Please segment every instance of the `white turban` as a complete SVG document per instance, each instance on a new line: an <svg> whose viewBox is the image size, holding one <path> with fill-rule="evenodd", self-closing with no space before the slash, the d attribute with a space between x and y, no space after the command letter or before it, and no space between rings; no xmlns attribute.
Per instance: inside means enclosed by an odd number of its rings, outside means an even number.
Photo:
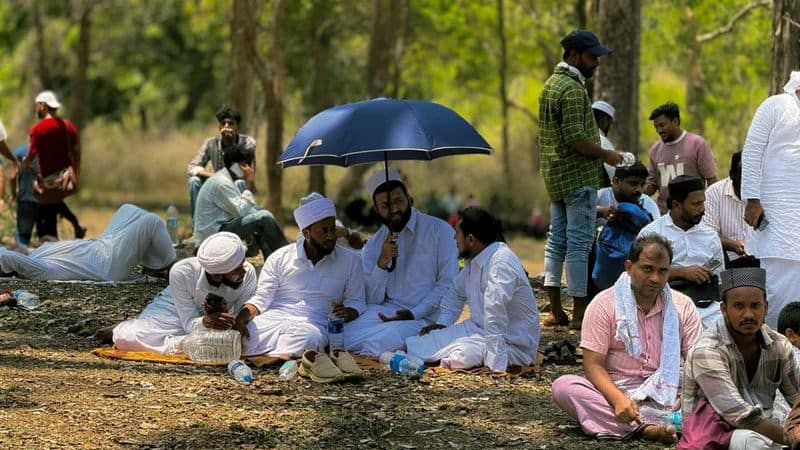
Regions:
<svg viewBox="0 0 800 450"><path fill-rule="evenodd" d="M785 84L783 88L784 92L790 94L795 95L797 90L800 90L800 71L792 71L790 75L789 81Z"/></svg>
<svg viewBox="0 0 800 450"><path fill-rule="evenodd" d="M226 274L231 272L240 266L243 262L245 258L245 247L240 238L236 234L229 232L219 232L210 236L203 241L198 249L197 256L198 261L203 269L210 274Z"/></svg>
<svg viewBox="0 0 800 450"><path fill-rule="evenodd" d="M388 180L386 169L381 168L375 171L365 182L365 187L371 199L375 191L380 185L389 181L397 180L398 181L403 182L401 175L397 169L393 168L388 168Z"/></svg>
<svg viewBox="0 0 800 450"><path fill-rule="evenodd" d="M336 216L336 211L334 202L318 193L314 192L301 199L299 207L294 210L294 218L300 230L303 230L309 226L323 219Z"/></svg>
<svg viewBox="0 0 800 450"><path fill-rule="evenodd" d="M591 106L593 110L598 110L603 112L609 115L613 120L615 115L615 108L611 105L604 101L600 100L594 102Z"/></svg>

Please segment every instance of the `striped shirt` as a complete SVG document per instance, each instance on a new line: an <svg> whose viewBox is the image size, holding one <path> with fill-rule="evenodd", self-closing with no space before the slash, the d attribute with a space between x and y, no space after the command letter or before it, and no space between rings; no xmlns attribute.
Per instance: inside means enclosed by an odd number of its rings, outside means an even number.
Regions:
<svg viewBox="0 0 800 450"><path fill-rule="evenodd" d="M637 317L643 353L637 357L632 356L627 353L624 343L615 338L617 325L614 302L614 288L612 287L599 293L588 306L584 316L581 334L581 347L594 352L606 355L605 365L610 377L615 382L635 377L648 378L659 368L661 357L662 334L664 318L664 303L660 294L653 307L646 313L637 306ZM685 295L673 290L672 295L678 318L682 357L686 356L690 348L701 335L701 324L699 315L691 299Z"/></svg>
<svg viewBox="0 0 800 450"><path fill-rule="evenodd" d="M733 183L730 178L725 178L710 186L706 191L704 223L716 231L722 237L733 240L748 240L752 233L752 228L744 220L744 214L746 202L737 197L734 191ZM728 251L727 254L730 261L740 258L738 254Z"/></svg>
<svg viewBox="0 0 800 450"><path fill-rule="evenodd" d="M705 397L714 409L727 422L737 428L750 429L770 416L763 411L772 409L777 387L789 404L794 404L800 387L800 372L793 356L792 345L785 337L763 324L759 334L762 348L758 366L751 381L748 377L746 368L742 355L729 333L724 320L721 316L714 326L709 327L689 352L684 366L682 411L684 419L693 412L701 397Z"/></svg>
<svg viewBox="0 0 800 450"><path fill-rule="evenodd" d="M223 147L221 134L206 139L198 152L188 165L187 172L188 176L195 176L205 168L210 161L212 168L212 172L216 172L225 167L224 160L224 153L234 146L239 146L252 157L252 166L255 167L255 157L256 141L251 137L240 133L237 138L237 143L229 147Z"/></svg>

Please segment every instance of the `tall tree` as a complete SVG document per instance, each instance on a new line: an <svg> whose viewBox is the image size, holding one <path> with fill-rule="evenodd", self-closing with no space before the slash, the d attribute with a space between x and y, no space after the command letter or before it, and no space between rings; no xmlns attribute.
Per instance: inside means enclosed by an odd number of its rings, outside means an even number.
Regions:
<svg viewBox="0 0 800 450"><path fill-rule="evenodd" d="M507 91L507 42L505 29L504 0L497 0L497 36L499 44L498 66L499 86L499 93L501 106L502 126L502 141L501 148L503 167L503 173L505 180L506 193L505 197L509 197L513 191L513 181L511 167L511 163L509 139L509 103ZM506 198L506 204L508 204L510 199Z"/></svg>
<svg viewBox="0 0 800 450"><path fill-rule="evenodd" d="M773 0L772 39L771 45L772 63L772 76L770 80L770 95L780 93L792 70L797 70L800 65L800 0Z"/></svg>
<svg viewBox="0 0 800 450"><path fill-rule="evenodd" d="M595 85L595 98L604 100L613 105L616 110L614 125L611 129L611 139L620 148L634 153L638 150L639 118L638 108L639 90L639 62L641 26L641 3L637 0L599 0L599 32L602 42L613 50L612 54L604 58L598 70Z"/></svg>
<svg viewBox="0 0 800 450"><path fill-rule="evenodd" d="M283 172L276 162L282 150L284 125L283 120L283 93L286 77L286 70L283 49L283 26L285 18L286 4L285 0L275 0L273 5L272 16L271 47L269 57L269 66L259 53L257 36L247 37L250 60L255 72L261 83L264 93L267 112L267 136L265 165L267 174L268 198L268 206L275 212L277 217L282 217L282 178ZM255 7L261 8L255 3L262 3L264 0L247 0L253 2Z"/></svg>
<svg viewBox="0 0 800 450"><path fill-rule="evenodd" d="M373 18L368 51L368 59L365 70L365 78L366 94L368 98L397 95L399 91L399 71L409 12L409 2L405 0L373 0ZM372 164L362 164L350 168L340 180L338 190L334 197L335 203L343 206L355 190L359 187L364 176L371 168Z"/></svg>
<svg viewBox="0 0 800 450"><path fill-rule="evenodd" d="M246 132L253 132L247 129L251 125L257 125L253 122L254 106L254 79L252 67L249 62L248 37L256 34L255 28L259 25L253 18L261 17L261 9L264 3L248 0L233 0L233 5L230 26L230 37L231 53L229 69L227 75L227 103L232 107L242 112L242 120L239 127Z"/></svg>
<svg viewBox="0 0 800 450"><path fill-rule="evenodd" d="M312 37L311 46L312 66L311 97L309 104L309 117L331 106L329 83L329 69L328 62L330 58L332 47L332 38L334 26L331 16L333 6L331 0L314 0L311 10L309 24L310 29L308 35ZM326 185L324 165L309 167L309 192L317 192L325 194Z"/></svg>
<svg viewBox="0 0 800 450"><path fill-rule="evenodd" d="M34 75L34 90L38 91L44 89L48 89L52 88L52 79L49 67L46 38L46 21L45 0L35 0L32 6L32 19L35 36L36 58L36 71Z"/></svg>
<svg viewBox="0 0 800 450"><path fill-rule="evenodd" d="M76 63L72 83L72 93L70 107L70 113L71 119L79 131L85 126L87 111L87 99L90 94L89 92L90 85L87 78L89 64L91 44L91 32L92 24L91 20L93 11L99 3L99 0L76 0L75 5L78 16L78 42L75 51Z"/></svg>

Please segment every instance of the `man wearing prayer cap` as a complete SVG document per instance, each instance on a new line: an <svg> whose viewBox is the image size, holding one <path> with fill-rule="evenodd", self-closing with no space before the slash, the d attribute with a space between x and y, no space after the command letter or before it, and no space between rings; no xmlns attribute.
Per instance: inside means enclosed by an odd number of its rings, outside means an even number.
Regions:
<svg viewBox="0 0 800 450"><path fill-rule="evenodd" d="M157 295L137 318L124 321L113 328L113 343L117 349L131 351L151 351L167 354L178 352L178 346L185 336L195 330L208 329L224 330L235 329L243 333L243 353L247 354L248 336L252 336L251 330L246 330L246 319L254 306L244 304L255 293L257 280L255 269L245 258L245 247L238 235L228 232L220 232L210 236L202 242L195 257L184 259L174 264L169 274L169 286ZM105 338L101 329L96 338L102 342Z"/></svg>
<svg viewBox="0 0 800 450"><path fill-rule="evenodd" d="M800 370L796 365L790 340L764 323L769 306L766 295L766 271L761 268L737 268L722 272L720 276L721 316L702 336L689 352L684 369L682 410L685 423L693 420L692 414L707 402L720 419L734 427L728 449L779 449L788 442L782 425L770 419L777 388L789 404L795 404L800 388ZM694 433L684 433L678 449L702 448L707 428L694 427ZM795 408L787 420L787 432L791 435L792 416L799 414ZM710 423L706 415L700 423Z"/></svg>
<svg viewBox="0 0 800 450"><path fill-rule="evenodd" d="M669 183L669 212L655 220L640 231L639 236L655 233L668 239L673 249L674 255L670 269L669 280L671 287L691 297L698 309L704 329L712 325L720 313L717 276L724 267L724 258L721 241L717 232L702 221L705 210L705 183L702 178L691 176L679 176Z"/></svg>
<svg viewBox="0 0 800 450"><path fill-rule="evenodd" d="M250 319L257 330L251 350L253 354L266 354L270 356L293 357L304 355L302 365L314 381L334 381L359 372L349 356L343 353L332 355L332 361L321 353L329 343L325 326L331 313L345 320L345 331L365 309L363 277L359 253L336 245L335 206L330 199L312 194L311 198L305 197L293 214L302 235L295 242L277 250L266 260L259 277L257 292L247 303L255 308L255 312Z"/></svg>
<svg viewBox="0 0 800 450"><path fill-rule="evenodd" d="M598 128L600 139L600 147L606 150L615 150L613 142L608 138L608 133L615 118L615 108L607 102L599 100L592 103L592 111ZM614 177L615 167L604 162L604 169L608 179L604 186L610 186L612 178Z"/></svg>
<svg viewBox="0 0 800 450"><path fill-rule="evenodd" d="M771 306L766 321L772 327L777 326L777 317L782 308L789 302L797 300L795 285L800 277L800 241L797 231L800 227L800 192L797 188L797 183L800 178L800 142L797 132L800 127L800 72L794 71L782 92L766 99L756 110L743 148L742 159L741 198L746 202L744 219L754 230L745 245L745 252L758 258L767 275L767 291Z"/></svg>
<svg viewBox="0 0 800 450"><path fill-rule="evenodd" d="M420 329L433 323L439 314L439 303L458 273L457 249L454 229L441 219L419 212L413 205L413 201L398 171L390 167L387 175L385 169L378 169L366 181L367 192L383 225L368 241L363 250L363 270L366 289L367 311L349 327L345 327L345 341L348 349L357 353L378 356L384 352L402 349L406 338L417 334Z"/></svg>

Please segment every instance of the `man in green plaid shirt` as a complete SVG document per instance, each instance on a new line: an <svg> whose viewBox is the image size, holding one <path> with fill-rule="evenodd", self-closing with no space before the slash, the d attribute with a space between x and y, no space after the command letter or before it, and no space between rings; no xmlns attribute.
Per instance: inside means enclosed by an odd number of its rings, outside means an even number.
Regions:
<svg viewBox="0 0 800 450"><path fill-rule="evenodd" d="M561 41L564 52L563 58L545 84L539 100L540 127L538 140L542 173L551 201L551 223L545 250L545 283L551 307L550 316L544 320L545 326L568 325L574 329L580 329L584 311L587 305L588 255L594 238L596 194L600 179L603 161L615 167L623 161L622 152L602 149L589 98L584 85L586 78L590 78L599 64L599 57L609 54L612 50L601 45L597 37L590 31L576 30L564 37ZM565 260L569 296L574 298L574 313L571 324L562 307L560 297L561 275Z"/></svg>

